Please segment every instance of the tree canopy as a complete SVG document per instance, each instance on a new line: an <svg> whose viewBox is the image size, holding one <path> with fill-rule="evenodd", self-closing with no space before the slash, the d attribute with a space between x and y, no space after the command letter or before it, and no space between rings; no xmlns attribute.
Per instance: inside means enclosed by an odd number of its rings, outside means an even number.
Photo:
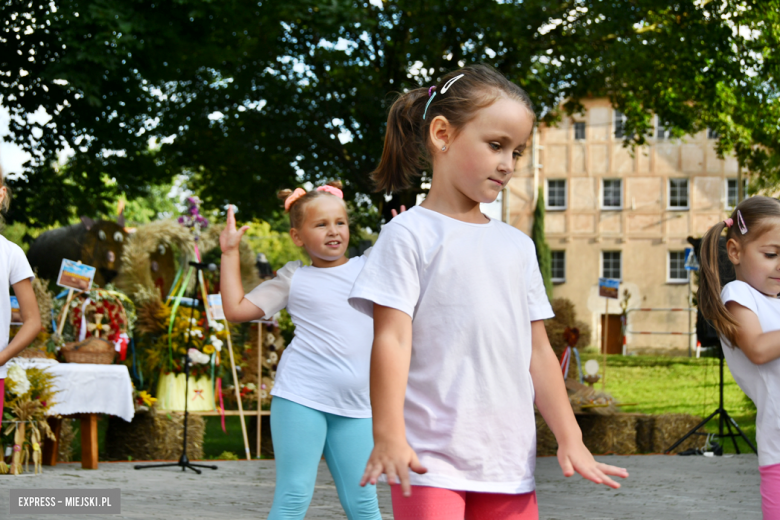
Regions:
<svg viewBox="0 0 780 520"><path fill-rule="evenodd" d="M656 113L678 136L708 127L719 134L719 152L732 152L766 183L776 182L780 168L780 104L777 91L780 0L750 1L573 0L561 2L541 0L441 0L417 1L297 0L277 1L203 0L65 0L57 2L7 0L0 7L0 101L12 114L11 138L33 156L20 179L11 182L17 200L8 219L33 225L67 221L73 214L106 212L120 194L131 199L148 196L153 185L169 182L175 174L186 173L189 185L212 209L234 202L246 218L268 218L278 211L277 189L341 178L360 225L375 227L402 203L411 206L426 176L412 189L388 199L375 192L368 176L380 158L387 110L397 92L437 82L446 72L468 63L487 62L528 91L542 120L552 122L580 109L579 101L589 96L607 96L626 116L627 144L644 142ZM74 155L65 168L52 166L58 151L70 147ZM45 123L30 122L27 116L42 111L51 118Z"/></svg>

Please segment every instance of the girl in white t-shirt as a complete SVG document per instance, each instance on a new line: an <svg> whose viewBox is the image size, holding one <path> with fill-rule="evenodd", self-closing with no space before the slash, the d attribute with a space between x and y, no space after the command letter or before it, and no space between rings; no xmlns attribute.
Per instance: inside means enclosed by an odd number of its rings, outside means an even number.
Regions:
<svg viewBox="0 0 780 520"><path fill-rule="evenodd" d="M345 254L349 241L348 219L340 183L332 183L307 193L301 189L282 192L291 223L290 235L297 246L305 248L312 261L312 266L303 266L300 261L290 262L278 271L276 278L263 283L245 295L240 281L238 247L246 226L237 231L232 208L228 210L227 226L219 238L222 250L221 291L225 316L232 322L250 321L273 315L286 307L295 325L295 337L286 349L278 365L271 407L271 426L276 464L276 488L269 520L303 519L313 495L318 467L323 454L333 477L342 506L350 520L381 520L375 489L361 488L359 482L373 445L369 393L369 367L373 330L372 319L350 307L346 298L365 261L365 256L347 259Z"/></svg>
<svg viewBox="0 0 780 520"><path fill-rule="evenodd" d="M768 197L757 196L742 201L729 218L711 227L702 239L700 261L701 266L698 297L700 311L718 332L724 347L723 352L734 378L742 389L754 402L757 408L756 425L763 514L764 520L780 520L780 299L780 200ZM718 256L719 240L724 230L729 261L733 263L736 279L721 289Z"/></svg>
<svg viewBox="0 0 780 520"><path fill-rule="evenodd" d="M7 363L25 348L31 344L41 329L41 321L37 301L32 286L34 274L21 248L0 235L0 272L3 278L0 284L0 422L2 422L4 398L4 381L7 374ZM22 326L9 344L9 333L12 314L9 287L13 287L18 303ZM10 195L4 183L2 171L0 169L0 211L4 212L8 209L10 201ZM0 225L3 220L0 216Z"/></svg>
<svg viewBox="0 0 780 520"><path fill-rule="evenodd" d="M555 354L549 344L542 320L553 316L536 261L533 242L519 230L481 214L479 204L493 202L509 181L534 125L534 112L527 94L489 66L476 65L447 74L437 86L412 90L400 96L390 109L382 159L373 175L379 189L389 192L403 189L423 169L432 172L431 188L424 202L393 219L383 230L350 295L350 304L374 318L374 339L371 363L371 393L375 446L361 483L375 484L384 472L391 486L395 520L538 518L533 472L536 448L534 402L559 442L558 458L566 477L576 472L595 482L618 487L607 475L628 476L625 470L596 462L585 446L569 402Z"/></svg>

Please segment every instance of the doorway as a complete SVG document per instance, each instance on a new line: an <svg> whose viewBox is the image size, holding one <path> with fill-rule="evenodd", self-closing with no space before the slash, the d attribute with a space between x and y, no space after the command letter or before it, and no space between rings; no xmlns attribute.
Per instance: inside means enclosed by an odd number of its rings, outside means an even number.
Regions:
<svg viewBox="0 0 780 520"><path fill-rule="evenodd" d="M623 354L622 329L621 316L616 314L610 314L606 316L608 318L607 337L606 345L607 349L607 354ZM605 315L601 314L602 337L598 339L600 340L599 350L603 353L603 331L605 326Z"/></svg>

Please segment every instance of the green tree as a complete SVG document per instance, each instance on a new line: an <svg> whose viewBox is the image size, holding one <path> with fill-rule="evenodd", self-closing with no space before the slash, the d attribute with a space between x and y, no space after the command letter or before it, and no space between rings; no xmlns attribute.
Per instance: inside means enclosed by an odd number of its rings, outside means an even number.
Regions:
<svg viewBox="0 0 780 520"><path fill-rule="evenodd" d="M248 218L274 219L278 206L273 196L278 188L340 177L360 223L376 230L401 203L411 206L429 175L422 171L418 185L388 199L374 192L368 176L380 158L387 109L395 93L435 83L447 72L468 63L489 62L529 92L543 121L553 122L580 109L581 98L605 95L626 115L626 144L643 144L657 114L677 136L709 127L719 134L718 151L736 153L742 165L761 175L762 183L776 182L780 171L780 103L778 96L780 1L645 0L628 2L593 0L554 2L547 0L387 0L378 5L362 0L295 0L249 4L235 0L122 1L118 0L65 0L55 3L34 0L0 5L0 98L19 122L11 125L11 138L34 155L23 179L14 182L19 202L8 218L33 223L63 222L79 212L104 211L121 192L130 199L148 195L149 186L167 182L179 172L188 175L190 187L213 209L234 202ZM66 144L77 153L67 171L53 169L50 162ZM52 118L46 123L27 123L24 118L42 108ZM147 152L150 137L164 143L156 154ZM104 173L116 180L116 185L106 189L99 181ZM73 205L52 204L67 199Z"/></svg>
<svg viewBox="0 0 780 520"><path fill-rule="evenodd" d="M553 295L551 250L546 240L544 218L545 220L545 206L543 189L540 186L537 204L534 210L531 237L534 243L536 250L536 255L547 295L548 299L552 301Z"/></svg>

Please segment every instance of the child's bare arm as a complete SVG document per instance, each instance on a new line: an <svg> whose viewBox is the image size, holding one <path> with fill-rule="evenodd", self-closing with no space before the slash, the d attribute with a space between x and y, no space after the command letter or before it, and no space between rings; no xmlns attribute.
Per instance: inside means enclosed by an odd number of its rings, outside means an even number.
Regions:
<svg viewBox="0 0 780 520"><path fill-rule="evenodd" d="M537 407L555 436L558 443L558 459L565 477L571 477L575 471L590 481L619 489L620 485L608 476L628 477L628 472L624 469L597 462L582 441L582 435L570 405L558 361L550 345L543 321L532 321L532 354L530 370L535 390Z"/></svg>
<svg viewBox="0 0 780 520"><path fill-rule="evenodd" d="M220 289L224 314L229 322L245 322L263 318L266 313L244 297L245 296L241 280L240 267L239 246L242 236L249 226L244 226L236 231L236 222L232 207L230 205L227 215L227 225L220 235L220 245L222 252L220 271Z"/></svg>
<svg viewBox="0 0 780 520"><path fill-rule="evenodd" d="M31 281L26 279L13 284L14 291L19 303L21 316L23 325L11 341L4 350L0 351L0 365L3 365L18 354L25 348L31 344L41 329L41 320L36 298L33 290Z"/></svg>
<svg viewBox="0 0 780 520"><path fill-rule="evenodd" d="M404 496L409 496L411 492L408 469L424 474L427 470L421 466L416 455L406 440L403 410L411 356L412 336L412 323L409 315L399 310L374 304L374 340L371 358L370 379L370 391L375 445L368 462L360 485L376 484L378 477L384 472L391 485L400 482Z"/></svg>
<svg viewBox="0 0 780 520"><path fill-rule="evenodd" d="M734 301L728 301L726 307L739 325L737 336L737 345L751 362L759 365L780 358L780 330L773 331L764 333L757 315L750 309L741 305Z"/></svg>

